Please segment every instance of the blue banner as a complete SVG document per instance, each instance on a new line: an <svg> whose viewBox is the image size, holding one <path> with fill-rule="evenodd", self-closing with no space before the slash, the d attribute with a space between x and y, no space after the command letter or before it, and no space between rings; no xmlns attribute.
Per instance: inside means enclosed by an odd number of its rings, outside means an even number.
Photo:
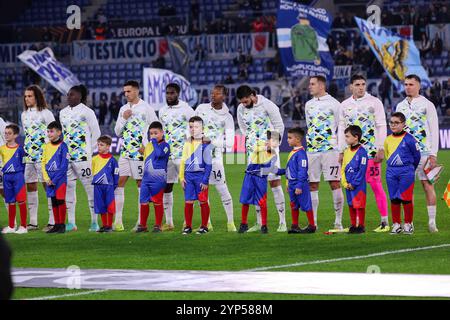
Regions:
<svg viewBox="0 0 450 320"><path fill-rule="evenodd" d="M277 32L279 52L287 75L294 77L298 77L318 75L324 75L330 82L333 77L333 70L334 62L326 42L329 33L331 28L332 18L325 9L315 8L285 0L280 0L280 5L277 18Z"/></svg>
<svg viewBox="0 0 450 320"><path fill-rule="evenodd" d="M420 54L413 40L399 36L386 28L375 25L365 20L355 17L358 26L368 43L371 49L383 67L397 91L403 91L403 82L406 76L410 74L415 74L421 78L422 82L422 88L427 88L432 85L425 70L421 65Z"/></svg>
<svg viewBox="0 0 450 320"><path fill-rule="evenodd" d="M18 58L35 72L47 81L60 92L65 95L74 86L80 84L80 82L76 76L63 64L56 59L51 48L47 47L39 51L27 50L18 55Z"/></svg>

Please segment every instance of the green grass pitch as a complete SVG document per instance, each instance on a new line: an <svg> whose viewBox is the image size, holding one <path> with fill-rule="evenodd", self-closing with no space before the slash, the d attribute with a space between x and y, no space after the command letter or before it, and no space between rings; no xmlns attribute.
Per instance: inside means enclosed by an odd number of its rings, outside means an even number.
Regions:
<svg viewBox="0 0 450 320"><path fill-rule="evenodd" d="M278 225L278 216L274 206L272 192L268 191L269 207L268 236L257 233L239 234L226 232L226 216L214 186L210 192L211 213L214 231L206 235L181 236L183 218L183 193L178 184L174 189L174 219L177 231L158 234L135 234L130 231L137 218L137 190L134 181L127 182L124 215L125 232L108 234L88 233L89 215L85 192L78 183L77 225L79 231L62 235L48 235L40 231L22 235L6 235L13 250L13 267L64 268L74 264L81 268L192 270L219 270L234 271L317 260L356 256L386 251L450 243L450 211L441 199L450 175L450 168L446 168L436 186L438 201L437 225L440 231L436 234L429 234L427 227L427 215L424 192L418 182L415 189L415 211L414 222L416 231L413 236L378 234L371 232L379 223L379 216L370 186L368 190L367 233L363 235L349 235L345 234L323 235L324 231L333 226L334 214L331 193L328 184L322 182L320 187L319 232L312 235L290 235L275 232ZM383 273L450 274L450 256L447 248L428 250L364 259L280 269L276 271L366 272L368 265L378 265ZM109 291L100 293L70 297L66 299L329 299L353 297L239 293L146 292L124 291ZM226 165L227 182L234 201L235 224L239 226L240 218L239 194L243 177L244 165ZM19 299L53 295L72 294L78 291L59 289L29 289L17 288L13 298ZM40 188L39 224L43 227L47 220L45 193ZM439 163L450 164L450 151L440 151ZM195 206L194 227L200 223L199 207ZM2 206L0 217L0 225L6 225L6 215ZM348 225L349 219L347 206L344 212L344 224ZM288 226L291 222L288 200L286 204ZM252 208L250 214L250 226L255 221ZM150 226L155 221L152 209L149 222ZM307 218L301 214L300 222L305 224ZM286 162L287 154L282 154L282 164Z"/></svg>

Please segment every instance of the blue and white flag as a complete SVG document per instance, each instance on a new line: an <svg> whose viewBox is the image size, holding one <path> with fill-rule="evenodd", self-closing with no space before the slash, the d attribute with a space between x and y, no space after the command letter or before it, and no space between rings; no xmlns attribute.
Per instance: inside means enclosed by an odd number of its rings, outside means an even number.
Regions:
<svg viewBox="0 0 450 320"><path fill-rule="evenodd" d="M180 95L180 99L187 102L190 106L194 106L197 102L198 98L197 92L191 85L189 81L184 78L184 77L169 70L153 68L143 68L144 101L145 101L157 110L166 105L166 86L170 83L176 83L181 87Z"/></svg>
<svg viewBox="0 0 450 320"><path fill-rule="evenodd" d="M73 86L81 84L76 76L63 64L56 59L51 48L47 47L39 51L27 50L18 55L18 58L29 67L47 81L60 92L65 95Z"/></svg>
<svg viewBox="0 0 450 320"><path fill-rule="evenodd" d="M287 75L298 77L318 75L323 75L330 81L333 77L333 72L334 62L326 42L329 33L331 28L332 18L325 9L311 7L286 0L280 0L280 5L277 17L277 30L278 44L281 60L285 68Z"/></svg>
<svg viewBox="0 0 450 320"><path fill-rule="evenodd" d="M427 88L432 85L427 74L421 63L419 52L412 39L402 37L386 28L379 26L365 20L355 17L358 26L368 43L371 49L383 67L397 91L403 91L403 82L406 76L410 74L415 74L421 78L423 88Z"/></svg>

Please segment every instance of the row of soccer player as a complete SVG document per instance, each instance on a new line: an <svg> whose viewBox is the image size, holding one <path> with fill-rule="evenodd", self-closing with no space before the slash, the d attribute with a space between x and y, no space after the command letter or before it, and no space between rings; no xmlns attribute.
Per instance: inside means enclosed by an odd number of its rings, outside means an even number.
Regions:
<svg viewBox="0 0 450 320"><path fill-rule="evenodd" d="M385 155L386 121L382 104L378 99L368 94L365 89L366 80L358 75L351 79L352 96L341 104L335 99L326 93L326 80L320 76L311 77L309 87L312 98L306 105L307 130L306 135L306 150L309 166L308 175L314 221L316 226L319 200L318 187L322 173L331 186L336 217L335 229L342 230L343 195L340 180L340 165L345 147L344 129L352 125L358 125L362 130L361 143L368 152L367 171L367 180L374 192L381 217L381 225L374 231L381 232L389 231L386 196L382 187L380 173L380 164ZM174 226L172 215L173 199L172 188L179 178L189 119L197 114L204 122L204 133L214 147L209 184L214 184L219 192L228 220L227 228L230 232L236 230L233 220L233 203L225 181L222 151L230 151L234 142L234 124L224 100L227 93L224 86L218 85L212 90L211 103L198 106L195 111L179 99L180 89L177 84L169 84L166 89L167 106L159 110L159 119L164 129L164 139L170 146L170 156L167 167L166 186L161 196L166 222L162 229L173 230ZM87 91L84 86L75 86L68 93L68 106L61 111L60 119L69 154L66 197L68 216L67 231L75 230L76 179L80 179L87 193L92 221L90 230L95 232L99 229L95 212L92 179L97 172L92 173L91 155L100 133L96 117L92 110L86 106ZM141 147L147 144L148 126L158 119L154 110L139 97L139 83L129 80L124 86L124 93L128 103L121 108L116 124L115 131L123 140L118 166L119 180L114 192L116 208L113 230L123 231L122 215L124 200L124 186L129 177L134 177L140 190L142 177L146 169ZM428 159L432 167L436 166L438 143L437 117L434 105L420 94L420 78L412 74L405 79L405 92L407 96L396 108L406 116L405 129L416 139L421 155L417 171L426 193L430 232L436 232L436 199L433 185L428 182L423 171L424 162ZM24 152L25 156L25 177L30 218L28 229L37 229L37 181L44 181L41 167L47 126L54 118L47 109L41 90L34 85L26 89L24 96L25 110L21 116L25 134ZM258 95L249 86L241 86L237 91L237 97L241 103L238 108L238 122L240 130L246 137L246 149L249 160L260 143L266 141L266 132L272 130L283 134L284 126L278 107L265 97ZM271 172L268 176L280 220L278 231L287 232L285 217L285 202L280 177ZM264 209L257 205L257 224L248 231L259 230L263 224L261 213ZM49 227L55 224L52 212L52 202L49 197ZM394 229L398 229L399 220L394 217ZM407 201L401 197L395 201ZM4 165L3 173L9 168ZM396 162L402 163L396 156ZM187 204L186 211L190 210Z"/></svg>

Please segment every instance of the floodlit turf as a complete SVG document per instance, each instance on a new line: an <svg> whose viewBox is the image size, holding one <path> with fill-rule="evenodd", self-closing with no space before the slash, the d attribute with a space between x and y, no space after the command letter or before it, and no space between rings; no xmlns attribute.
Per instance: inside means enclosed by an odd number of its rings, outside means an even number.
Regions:
<svg viewBox="0 0 450 320"><path fill-rule="evenodd" d="M183 194L178 184L174 189L174 219L177 231L158 234L135 234L130 231L137 219L137 190L134 181L129 181L125 189L126 199L124 213L125 232L108 234L89 233L89 214L85 193L82 186L78 184L77 232L65 234L48 235L40 231L22 235L6 235L13 250L13 267L65 268L74 264L81 268L194 270L225 270L234 271L311 261L364 255L381 252L450 243L450 211L441 199L450 174L447 167L436 187L438 202L437 224L440 232L432 235L428 231L425 198L421 184L417 184L415 190L415 211L414 222L416 230L414 236L381 234L370 232L379 224L379 215L369 186L366 224L368 232L363 235L349 235L345 234L323 235L325 231L333 226L334 212L330 188L325 182L320 183L319 232L312 235L291 235L276 232L278 225L278 217L273 202L272 192L268 190L269 210L269 234L239 234L226 232L226 217L217 193L212 186L210 193L211 212L214 231L206 235L181 235L183 219ZM450 274L450 260L449 247L425 251L419 251L371 258L277 269L274 271L366 272L368 265L378 265L382 273ZM203 293L119 292L108 291L84 296L68 297L74 299L278 299L338 298L333 296L317 296L239 293ZM239 227L240 217L239 194L243 177L244 165L226 165L228 185L234 201L236 227ZM72 293L73 291L60 289L16 289L15 299ZM45 195L40 188L40 198L39 223L42 228L47 220ZM450 151L441 151L439 155L439 163L450 164ZM200 210L196 205L194 216L194 226L200 223ZM6 225L6 215L2 206L0 216L0 225ZM344 209L344 225L349 223L348 208ZM250 226L256 218L251 208L250 215ZM287 220L289 226L291 219L287 201ZM150 216L150 226L154 221L153 209ZM286 160L287 154L282 154L282 165ZM304 224L307 218L302 215L300 221Z"/></svg>

